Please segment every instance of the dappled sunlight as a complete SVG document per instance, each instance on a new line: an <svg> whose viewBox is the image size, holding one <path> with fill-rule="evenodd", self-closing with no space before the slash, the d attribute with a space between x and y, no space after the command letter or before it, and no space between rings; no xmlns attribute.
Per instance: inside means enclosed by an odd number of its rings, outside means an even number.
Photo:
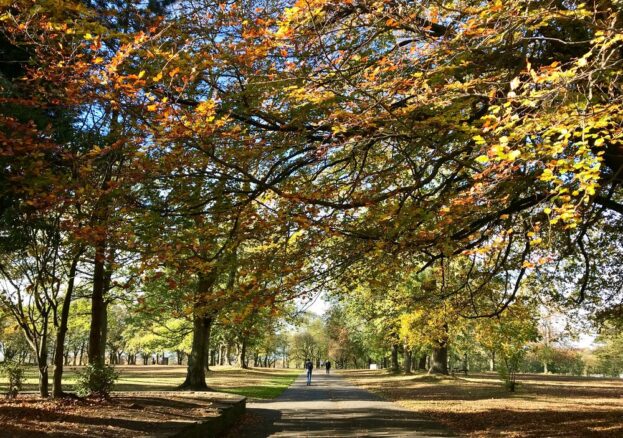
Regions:
<svg viewBox="0 0 623 438"><path fill-rule="evenodd" d="M464 432L474 436L484 436L501 434L520 437L555 436L584 436L616 434L623 432L623 381L615 379L584 378L561 376L523 375L518 378L520 384L516 393L507 392L494 374L483 373L459 378L430 376L424 373L413 376L391 375L381 371L348 371L342 373L353 382L409 409L426 415L449 426L454 430Z"/></svg>

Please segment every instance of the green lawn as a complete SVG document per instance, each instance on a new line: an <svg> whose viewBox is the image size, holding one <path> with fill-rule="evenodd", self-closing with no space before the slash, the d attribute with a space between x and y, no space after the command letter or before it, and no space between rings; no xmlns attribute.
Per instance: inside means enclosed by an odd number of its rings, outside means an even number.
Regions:
<svg viewBox="0 0 623 438"><path fill-rule="evenodd" d="M219 389L221 391L245 396L250 398L271 399L278 397L287 387L289 387L296 378L300 372L299 370L279 370L281 373L275 373L269 378L260 379L256 384L252 385L244 384L246 385L228 387ZM234 385L237 383L234 379ZM249 377L247 373L247 380Z"/></svg>
<svg viewBox="0 0 623 438"><path fill-rule="evenodd" d="M237 394L253 398L269 399L277 397L287 388L302 371L297 369L261 368L242 370L231 367L217 367L207 374L207 384L213 390ZM174 390L184 381L186 366L175 366L143 365L131 366L124 365L116 367L120 374L114 389L116 391L159 391ZM38 376L37 369L32 366L26 368L26 376L23 391L38 391ZM65 367L63 382L66 390L72 390L76 379L76 372L81 369L77 367ZM5 392L7 388L7 380L5 376L0 376L0 392ZM50 386L52 379L52 367L50 367Z"/></svg>

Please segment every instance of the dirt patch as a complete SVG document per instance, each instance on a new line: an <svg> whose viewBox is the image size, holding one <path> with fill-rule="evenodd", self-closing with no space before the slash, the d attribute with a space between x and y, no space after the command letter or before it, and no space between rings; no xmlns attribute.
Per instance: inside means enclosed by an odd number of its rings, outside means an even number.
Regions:
<svg viewBox="0 0 623 438"><path fill-rule="evenodd" d="M174 435L197 422L207 421L220 415L219 408L223 406L220 402L223 398L223 394L218 394L211 398L211 393L142 393L117 395L108 400L69 399L57 400L42 400L34 396L24 396L12 401L0 400L0 437L116 437L120 438L142 436L162 437Z"/></svg>
<svg viewBox="0 0 623 438"><path fill-rule="evenodd" d="M457 433L473 437L503 436L508 437L604 437L623 436L623 380L534 375L521 375L518 380L520 384L517 392L513 394L504 389L495 374L479 374L454 378L436 378L424 374L413 376L393 376L381 371L354 371L345 374L351 381L403 406L444 424Z"/></svg>

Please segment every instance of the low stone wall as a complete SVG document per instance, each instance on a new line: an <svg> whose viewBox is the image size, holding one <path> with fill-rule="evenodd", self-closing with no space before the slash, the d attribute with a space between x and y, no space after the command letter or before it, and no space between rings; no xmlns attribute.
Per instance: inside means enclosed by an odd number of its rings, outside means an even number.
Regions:
<svg viewBox="0 0 623 438"><path fill-rule="evenodd" d="M246 398L244 397L219 393L189 393L190 397L204 396L210 400L218 410L218 416L198 419L195 423L187 425L178 432L169 436L179 438L214 438L222 436L231 428L235 425L239 423L246 410Z"/></svg>

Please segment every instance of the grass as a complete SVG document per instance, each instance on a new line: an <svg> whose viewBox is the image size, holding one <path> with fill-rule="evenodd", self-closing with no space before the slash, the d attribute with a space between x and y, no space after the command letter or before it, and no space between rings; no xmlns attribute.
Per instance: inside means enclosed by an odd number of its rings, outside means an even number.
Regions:
<svg viewBox="0 0 623 438"><path fill-rule="evenodd" d="M442 423L458 434L473 437L503 436L508 437L606 437L623 436L623 379L605 379L544 375L520 375L517 393L511 393L506 390L495 374L484 373L471 375L467 377L434 377L423 374L411 376L391 375L383 371L342 371L351 381L424 416Z"/></svg>
<svg viewBox="0 0 623 438"><path fill-rule="evenodd" d="M208 378L208 383L210 387L220 391L245 396L249 398L270 399L278 397L296 378L303 371L295 369L268 369L257 368L248 370L232 369L219 370L209 373Z"/></svg>
<svg viewBox="0 0 623 438"><path fill-rule="evenodd" d="M243 370L231 367L224 367L216 366L207 375L207 383L211 390L226 392L245 396L252 398L268 399L277 397L292 383L301 370L272 368L255 368L247 370ZM160 391L175 390L184 381L186 370L185 366L138 365L134 366L123 365L115 367L120 374L114 389L116 391ZM27 367L23 391L38 391L38 375L36 367ZM72 391L80 367L65 367L63 381L64 389ZM7 380L5 376L0 376L0 392L7 392Z"/></svg>

